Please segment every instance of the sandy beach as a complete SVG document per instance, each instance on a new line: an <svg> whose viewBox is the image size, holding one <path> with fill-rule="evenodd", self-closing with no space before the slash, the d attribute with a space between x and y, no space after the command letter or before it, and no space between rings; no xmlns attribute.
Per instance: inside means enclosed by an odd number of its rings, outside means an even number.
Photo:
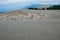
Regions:
<svg viewBox="0 0 60 40"><path fill-rule="evenodd" d="M16 11L8 12L4 14L0 14L0 40L60 40L60 10L25 10L21 11ZM21 17L21 15L22 15L22 16ZM33 15L33 16L32 17L32 15Z"/></svg>

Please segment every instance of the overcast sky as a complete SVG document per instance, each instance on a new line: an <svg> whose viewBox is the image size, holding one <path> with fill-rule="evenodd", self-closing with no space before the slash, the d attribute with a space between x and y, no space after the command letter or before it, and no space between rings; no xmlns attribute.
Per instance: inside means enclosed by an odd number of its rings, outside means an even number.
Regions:
<svg viewBox="0 0 60 40"><path fill-rule="evenodd" d="M0 0L0 4L4 4L13 3L19 3L17 2L22 3L23 3L26 2L24 3L30 2L35 3L46 4L51 4L49 3L54 4L60 4L60 0Z"/></svg>
<svg viewBox="0 0 60 40"><path fill-rule="evenodd" d="M52 5L56 4L54 5L59 4L60 6L60 0L0 0L0 12L4 12L14 10L20 10L25 7L32 4L39 4L48 5Z"/></svg>

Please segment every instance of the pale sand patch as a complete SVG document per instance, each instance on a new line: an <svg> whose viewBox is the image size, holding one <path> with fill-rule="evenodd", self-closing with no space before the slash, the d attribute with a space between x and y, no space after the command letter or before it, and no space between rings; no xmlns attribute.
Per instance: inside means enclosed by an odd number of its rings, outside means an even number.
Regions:
<svg viewBox="0 0 60 40"><path fill-rule="evenodd" d="M12 15L14 16L10 16L10 14L8 16L8 14L1 16L0 17L1 20L2 18L5 19L17 20L19 19L22 20L31 20L29 19L35 20L46 19L48 18L48 15L46 14L42 14L38 15L36 12L36 14L32 13L28 13L25 15L26 14L21 14L15 15L11 14ZM17 14L16 12L15 14Z"/></svg>

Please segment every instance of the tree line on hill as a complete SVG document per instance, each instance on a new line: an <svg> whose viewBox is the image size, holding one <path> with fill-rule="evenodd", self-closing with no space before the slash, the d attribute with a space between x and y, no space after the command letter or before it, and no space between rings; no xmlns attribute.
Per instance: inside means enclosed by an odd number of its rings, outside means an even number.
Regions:
<svg viewBox="0 0 60 40"><path fill-rule="evenodd" d="M54 10L52 9L60 10L60 5L55 5L46 9L51 9Z"/></svg>
<svg viewBox="0 0 60 40"><path fill-rule="evenodd" d="M56 5L48 7L36 8L31 8L33 7L29 8L27 9L38 10L45 10L43 9L52 10L60 10L60 5Z"/></svg>

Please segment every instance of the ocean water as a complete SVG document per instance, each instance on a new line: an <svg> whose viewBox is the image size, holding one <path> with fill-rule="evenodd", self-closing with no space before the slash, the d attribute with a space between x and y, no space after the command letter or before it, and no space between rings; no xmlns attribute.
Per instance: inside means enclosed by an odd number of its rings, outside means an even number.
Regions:
<svg viewBox="0 0 60 40"><path fill-rule="evenodd" d="M60 10L28 10L24 12L29 13L37 13L48 14L49 19L48 17L48 19L34 20L0 20L0 40L60 40Z"/></svg>

